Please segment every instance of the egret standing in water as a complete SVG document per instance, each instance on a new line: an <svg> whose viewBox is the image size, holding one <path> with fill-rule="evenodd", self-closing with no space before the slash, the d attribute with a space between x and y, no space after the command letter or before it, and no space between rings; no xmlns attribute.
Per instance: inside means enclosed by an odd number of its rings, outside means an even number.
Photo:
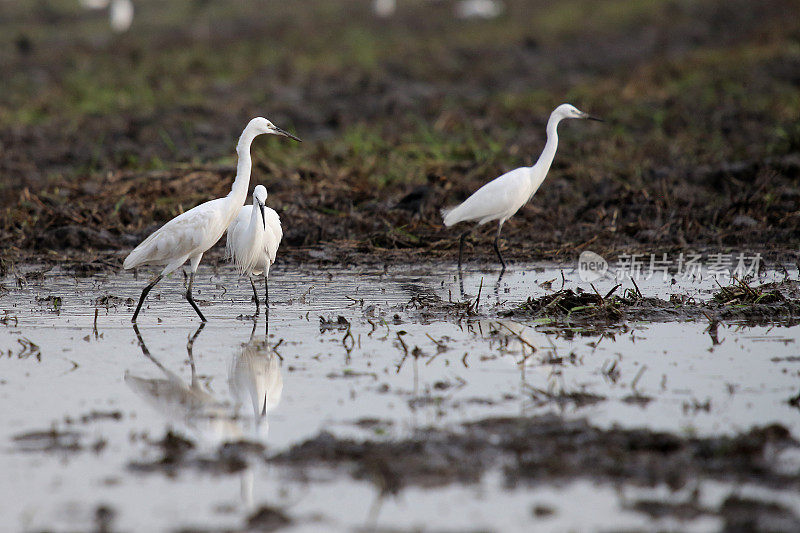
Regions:
<svg viewBox="0 0 800 533"><path fill-rule="evenodd" d="M124 261L123 268L128 269L144 265L166 265L160 274L153 279L143 290L132 320L135 323L144 301L151 290L164 276L173 272L189 260L191 272L188 286L185 296L203 322L206 319L192 298L192 287L195 274L204 253L218 241L239 211L246 198L249 185L252 163L250 153L250 147L255 137L262 134L272 134L284 136L299 141L300 139L277 127L265 118L257 117L250 121L241 135L237 147L238 162L236 175L231 191L226 197L208 201L172 219L137 246Z"/></svg>
<svg viewBox="0 0 800 533"><path fill-rule="evenodd" d="M267 191L263 185L258 185L254 188L252 205L245 205L240 208L237 215L228 229L226 249L227 255L237 267L240 273L247 276L250 280L256 305L256 317L259 313L259 303L258 294L251 276L263 274L265 287L265 314L268 320L269 311L268 290L268 278L270 266L274 263L279 245L282 238L281 222L278 214L272 209L265 206Z"/></svg>
<svg viewBox="0 0 800 533"><path fill-rule="evenodd" d="M547 141L543 151L536 163L531 167L521 167L508 172L484 185L458 206L441 210L444 225L448 227L460 222L478 220L478 226L497 219L498 227L493 246L502 266L502 272L507 268L499 248L499 238L503 224L531 199L544 180L555 156L558 143L557 126L562 119L586 119L602 121L581 111L569 104L562 104L551 113L546 127ZM458 266L461 270L464 239L470 231L465 231L460 237Z"/></svg>

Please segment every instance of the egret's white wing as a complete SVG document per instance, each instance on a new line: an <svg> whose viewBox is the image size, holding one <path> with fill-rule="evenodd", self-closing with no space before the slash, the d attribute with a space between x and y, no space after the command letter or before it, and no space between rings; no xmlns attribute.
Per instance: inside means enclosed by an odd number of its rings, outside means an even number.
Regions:
<svg viewBox="0 0 800 533"><path fill-rule="evenodd" d="M226 245L226 257L232 259L235 253L235 243L240 242L243 237L242 236L248 226L252 211L252 205L244 205L240 207L238 212L229 226L227 230Z"/></svg>
<svg viewBox="0 0 800 533"><path fill-rule="evenodd" d="M279 215L272 208L265 208L264 215L266 223L267 233L266 245L271 264L275 261L278 248L282 239L283 234Z"/></svg>
<svg viewBox="0 0 800 533"><path fill-rule="evenodd" d="M462 221L477 220L482 224L492 220L507 218L519 209L527 200L529 196L530 180L529 175L532 169L528 167L522 167L508 172L481 187L461 204L449 210L443 211L445 225L450 226Z"/></svg>
<svg viewBox="0 0 800 533"><path fill-rule="evenodd" d="M133 250L124 261L123 267L127 269L146 264L166 264L171 262L177 257L187 257L205 252L209 248L220 238L225 229L224 210L223 199L216 199L202 204L182 214L171 220L148 237Z"/></svg>

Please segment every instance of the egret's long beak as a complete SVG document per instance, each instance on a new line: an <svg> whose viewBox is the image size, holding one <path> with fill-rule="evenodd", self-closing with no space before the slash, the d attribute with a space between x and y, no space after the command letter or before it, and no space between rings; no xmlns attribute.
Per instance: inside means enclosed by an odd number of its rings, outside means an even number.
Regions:
<svg viewBox="0 0 800 533"><path fill-rule="evenodd" d="M589 120L591 120L601 122L605 122L603 119L584 113L582 117L583 118Z"/></svg>
<svg viewBox="0 0 800 533"><path fill-rule="evenodd" d="M274 132L277 134L288 137L289 138L302 143L301 139L282 129L277 127L274 127Z"/></svg>
<svg viewBox="0 0 800 533"><path fill-rule="evenodd" d="M266 230L265 209L265 205L259 202L259 207L261 214L262 218L262 222L265 230Z"/></svg>

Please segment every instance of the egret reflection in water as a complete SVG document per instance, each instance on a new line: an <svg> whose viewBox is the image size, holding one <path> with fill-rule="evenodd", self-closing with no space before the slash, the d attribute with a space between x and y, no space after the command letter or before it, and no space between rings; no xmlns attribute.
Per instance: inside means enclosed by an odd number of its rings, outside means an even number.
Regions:
<svg viewBox="0 0 800 533"><path fill-rule="evenodd" d="M144 356L156 365L164 377L153 378L138 376L126 372L124 378L127 385L140 397L169 421L206 444L217 445L225 442L246 439L265 440L267 435L267 413L279 403L283 386L278 355L269 346L265 338L252 336L248 343L234 353L229 366L228 382L233 402L229 401L208 387L198 376L193 353L194 344L204 327L202 323L186 344L191 374L188 382L166 367L150 353L138 329L134 324L134 329ZM250 402L253 407L252 413L239 414L242 403Z"/></svg>
<svg viewBox="0 0 800 533"><path fill-rule="evenodd" d="M280 401L283 388L283 382L280 367L280 357L269 345L265 337L252 338L231 361L228 376L228 382L231 394L235 403L235 410L237 414L242 405L250 403L252 410L253 427L259 436L266 438L268 429L267 415L270 410L277 406Z"/></svg>

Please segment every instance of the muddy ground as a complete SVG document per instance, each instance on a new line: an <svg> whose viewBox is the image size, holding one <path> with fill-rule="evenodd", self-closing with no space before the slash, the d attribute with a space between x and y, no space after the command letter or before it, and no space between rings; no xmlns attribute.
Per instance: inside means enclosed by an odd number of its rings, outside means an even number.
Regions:
<svg viewBox="0 0 800 533"><path fill-rule="evenodd" d="M264 183L284 222L283 253L298 260L342 261L405 257L415 253L452 258L457 230L442 229L438 209L461 200L489 178L535 160L544 143L544 122L554 106L566 100L607 119L607 124L566 123L560 127L561 145L550 175L535 200L504 227L505 254L514 258L570 258L578 250L754 250L783 261L795 259L799 233L800 165L800 12L795 1L659 1L633 6L623 3L508 1L506 14L492 21L464 21L453 17L451 2L402 1L396 16L386 21L372 16L368 2L317 2L307 6L201 2L141 3L132 31L116 36L107 29L104 12L87 12L65 0L5 4L0 7L0 60L7 78L0 88L0 244L5 259L100 260L116 266L123 251L178 212L228 191L235 166L233 147L240 130L251 116L264 115L306 140L301 145L258 139L252 183ZM473 237L477 258L487 256L491 227Z"/></svg>
<svg viewBox="0 0 800 533"><path fill-rule="evenodd" d="M0 396L6 404L0 426L0 465L14 482L0 483L0 521L9 528L120 531L141 528L178 531L327 530L348 531L485 530L764 531L794 531L798 526L798 444L797 270L763 272L759 281L722 286L708 278L666 284L656 277L618 286L615 280L598 280L590 293L575 272L552 264L527 264L496 279L495 273L470 268L461 278L452 263L441 273L423 265L371 269L314 269L283 264L272 273L269 335L265 338L263 316L253 320L250 287L230 268L200 267L195 296L210 321L202 327L182 295L180 275L155 288L135 328L129 322L142 280L127 272L80 277L64 270L19 265L0 281Z"/></svg>

